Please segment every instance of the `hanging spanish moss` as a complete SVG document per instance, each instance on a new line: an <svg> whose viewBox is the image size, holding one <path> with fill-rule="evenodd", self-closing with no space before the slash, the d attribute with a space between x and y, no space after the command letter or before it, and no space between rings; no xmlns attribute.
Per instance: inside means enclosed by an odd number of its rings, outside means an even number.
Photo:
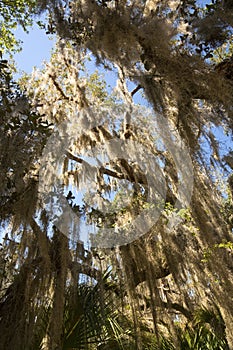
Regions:
<svg viewBox="0 0 233 350"><path fill-rule="evenodd" d="M0 309L1 349L21 350L102 349L194 349L194 337L198 334L199 348L233 349L233 320L232 199L231 182L226 180L232 171L231 154L223 150L217 136L223 128L228 143L232 135L232 7L228 1L216 1L202 8L194 1L81 1L38 1L38 13L48 11L47 31L59 36L50 60L43 68L20 80L19 85L11 83L12 79L1 67L1 205L1 217L3 237L0 260L1 274ZM105 79L109 75L115 78L111 90L106 86ZM90 61L105 74L88 71Z"/></svg>

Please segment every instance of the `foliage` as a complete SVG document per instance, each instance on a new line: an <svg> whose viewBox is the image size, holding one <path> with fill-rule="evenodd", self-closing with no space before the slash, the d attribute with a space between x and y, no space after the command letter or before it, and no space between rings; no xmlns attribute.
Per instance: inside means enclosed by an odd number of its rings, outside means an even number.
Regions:
<svg viewBox="0 0 233 350"><path fill-rule="evenodd" d="M109 346L117 350L122 349L123 337L127 337L127 331L122 329L119 323L119 313L116 307L116 301L113 297L113 291L109 288L110 284L108 280L109 278L109 272L102 277L104 278L94 285L88 282L82 283L72 287L67 290L65 307L64 308L63 334L62 349L97 349L102 349ZM31 349L42 349L51 313L51 308L48 304L46 308L37 311L39 318L35 328L36 333L34 339Z"/></svg>
<svg viewBox="0 0 233 350"><path fill-rule="evenodd" d="M17 29L18 25L22 27L25 32L28 26L32 25L32 18L36 11L36 1L28 0L18 0L14 1L8 0L1 0L0 5L0 15L1 13L0 22L0 48L1 54L5 53L5 52L9 53L13 53L15 51L19 50L20 46L20 41L15 38L14 30Z"/></svg>
<svg viewBox="0 0 233 350"><path fill-rule="evenodd" d="M1 161L2 165L1 172L1 218L6 219L14 213L18 211L20 225L25 216L29 215L31 205L27 202L33 197L36 202L37 195L35 193L36 176L35 171L37 161L47 138L50 133L50 126L47 121L33 110L25 94L20 90L18 85L13 80L10 70L7 65L7 61L1 60L1 67L0 75L1 83L1 99L0 112L2 124L1 125ZM33 210L36 208L31 208Z"/></svg>
<svg viewBox="0 0 233 350"><path fill-rule="evenodd" d="M41 0L33 4L36 13L48 12L48 32L56 34L60 37L48 64L20 80L20 87L14 82L5 60L0 61L1 165L1 217L2 229L1 264L0 323L2 338L0 347L15 350L37 349L128 349L227 349L233 346L232 328L233 320L233 307L232 224L229 218L232 207L232 196L230 154L223 156L218 137L218 130L223 127L227 135L232 136L232 70L231 43L233 24L231 3L227 1L214 1L201 7L196 1L155 1L137 2L85 0L81 1ZM23 20L26 27L30 20L28 2L19 1L19 8L13 8L11 2L3 2L7 28L11 30L14 20ZM113 91L109 91L102 75L95 70L89 73L87 68L90 60L107 73L115 74L117 81ZM228 180L229 194L223 206L225 193L219 189L215 176L219 168ZM106 227L120 240L123 232L130 239L126 242L119 241L107 247L100 244L106 241ZM55 220L59 213L56 206L59 199L66 204L68 214L59 226ZM44 169L45 198L53 200L46 207L41 194L41 174ZM122 155L111 145L112 140L121 145L131 145L129 154L122 148ZM143 90L143 95L149 108L136 103L139 90ZM146 221L136 221L142 212L152 225L148 228ZM151 210L156 208L161 212L156 222ZM85 245L82 241L82 234L92 237ZM75 221L69 217L71 207L77 215ZM7 32L4 45L11 49ZM154 191L151 191L148 179L154 181ZM103 272L110 268L112 272L103 278ZM185 157L181 150L186 150L189 157ZM98 240L92 240L94 230ZM192 197L189 192L193 184ZM53 142L50 150L51 134Z"/></svg>
<svg viewBox="0 0 233 350"><path fill-rule="evenodd" d="M173 337L160 336L159 341L155 340L145 349L150 350L170 350L174 349L181 350L210 349L215 350L213 349L225 350L229 349L224 333L224 324L218 310L213 310L203 307L195 310L194 317L191 323L187 323L183 328L177 325L176 330L176 339Z"/></svg>

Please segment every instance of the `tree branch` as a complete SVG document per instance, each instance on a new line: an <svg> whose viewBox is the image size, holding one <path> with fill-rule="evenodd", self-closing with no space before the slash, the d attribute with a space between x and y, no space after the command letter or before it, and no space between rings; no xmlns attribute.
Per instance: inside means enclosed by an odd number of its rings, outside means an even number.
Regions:
<svg viewBox="0 0 233 350"><path fill-rule="evenodd" d="M106 175L119 179L125 179L131 182L136 182L137 179L139 183L145 184L145 179L142 178L142 176L139 177L133 174L133 169L131 166L130 167L126 161L123 162L121 162L121 166L126 170L125 174L121 173L102 167L99 168L100 173ZM85 161L83 159L74 155L68 151L67 150L66 154L68 158L81 164Z"/></svg>
<svg viewBox="0 0 233 350"><path fill-rule="evenodd" d="M49 74L49 76L52 80L56 88L60 93L65 100L69 100L69 99L64 92L58 83L53 75Z"/></svg>
<svg viewBox="0 0 233 350"><path fill-rule="evenodd" d="M139 84L131 93L132 98L134 95L135 94L141 89L142 89L142 86Z"/></svg>
<svg viewBox="0 0 233 350"><path fill-rule="evenodd" d="M169 303L163 302L162 305L164 308L169 309L173 309L180 312L181 313L189 320L193 319L192 318L192 314L189 310L185 308L181 305L177 303Z"/></svg>
<svg viewBox="0 0 233 350"><path fill-rule="evenodd" d="M72 261L69 267L72 273L73 272L74 274L79 273L81 273L86 275L92 278L93 278L98 281L101 277L102 275L101 271L98 270L90 266L76 262Z"/></svg>

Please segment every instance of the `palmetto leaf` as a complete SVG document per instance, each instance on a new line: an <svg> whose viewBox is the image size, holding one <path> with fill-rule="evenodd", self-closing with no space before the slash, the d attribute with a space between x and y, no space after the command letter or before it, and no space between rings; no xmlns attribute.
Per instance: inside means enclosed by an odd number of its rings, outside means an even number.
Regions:
<svg viewBox="0 0 233 350"><path fill-rule="evenodd" d="M123 333L123 330L120 326L117 320L118 314L115 308L113 293L112 291L107 289L107 279L108 275L105 275L102 281L93 286L85 284L78 285L75 291L71 291L65 308L64 333L64 345L63 349L89 349L92 344L98 345L103 344L114 339L121 346L121 337Z"/></svg>

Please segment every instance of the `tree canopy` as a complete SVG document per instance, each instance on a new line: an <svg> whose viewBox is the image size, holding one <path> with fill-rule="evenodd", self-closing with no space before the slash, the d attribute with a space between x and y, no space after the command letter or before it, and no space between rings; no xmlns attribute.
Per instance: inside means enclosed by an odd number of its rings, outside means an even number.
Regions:
<svg viewBox="0 0 233 350"><path fill-rule="evenodd" d="M1 0L0 5L0 34L1 32L0 46L1 54L6 53L12 53L20 49L20 42L16 39L14 31L19 25L26 32L28 27L32 24L33 18L37 13L36 5L36 1L30 0L18 0L14 1L8 0Z"/></svg>
<svg viewBox="0 0 233 350"><path fill-rule="evenodd" d="M58 39L50 60L43 68L14 81L6 60L0 61L1 171L1 228L0 273L1 278L0 305L1 349L23 350L28 349L60 350L67 349L233 349L233 299L232 228L233 189L232 178L233 161L232 138L233 54L232 50L233 8L231 1L216 0L201 3L195 0L165 1L80 0L76 1L45 0L34 2L19 1L19 8L6 1L2 2L8 34L2 36L5 48L12 50L10 33L14 20L26 27L35 14L46 14L43 26L48 33L56 33ZM111 77L111 87L105 82Z"/></svg>

